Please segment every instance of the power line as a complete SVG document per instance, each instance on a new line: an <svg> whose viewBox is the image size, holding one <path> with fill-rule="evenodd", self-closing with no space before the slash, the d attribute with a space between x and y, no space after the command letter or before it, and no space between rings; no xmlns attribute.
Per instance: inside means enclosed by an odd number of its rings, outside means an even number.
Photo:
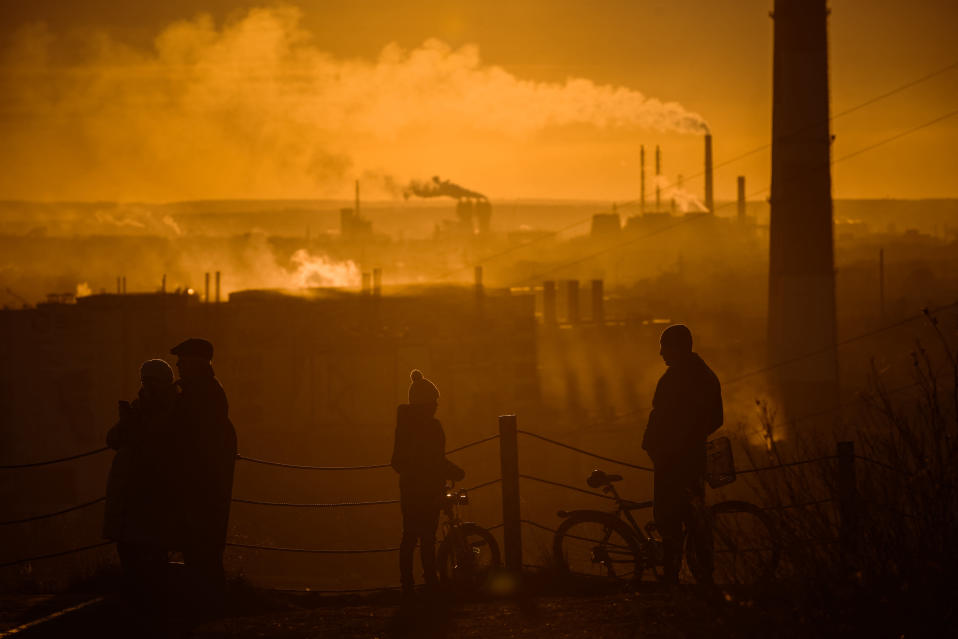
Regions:
<svg viewBox="0 0 958 639"><path fill-rule="evenodd" d="M616 250L661 233L675 228L689 222L712 216L703 215L699 216L684 216L676 223L656 230L646 234L631 238L623 242L601 249L590 254L567 262L561 263L547 270L530 277L518 280L511 286L517 286L530 281L534 282L553 272L588 260L608 252ZM950 118L958 114L958 108L933 119L864 147L831 161L832 166L899 139ZM749 194L750 197L769 191L769 187L764 187L759 190ZM716 212L735 203L729 202L716 208Z"/></svg>
<svg viewBox="0 0 958 639"><path fill-rule="evenodd" d="M830 116L827 121L829 122L854 112L920 84L958 67L958 60L937 70L915 79ZM591 220L590 216L574 222L542 236L529 241L480 258L475 264L481 265L508 254L557 236L563 232L581 225ZM728 165L771 147L773 143L767 143L713 165L713 168L720 168ZM455 273L464 271L473 267L469 266L451 270L441 275L439 279L444 279ZM691 179L704 175L702 170L687 175L686 179ZM636 204L639 200L629 200L619 204L625 206ZM762 191L753 194L748 194L748 198L761 193ZM718 210L724 206L714 209Z"/></svg>

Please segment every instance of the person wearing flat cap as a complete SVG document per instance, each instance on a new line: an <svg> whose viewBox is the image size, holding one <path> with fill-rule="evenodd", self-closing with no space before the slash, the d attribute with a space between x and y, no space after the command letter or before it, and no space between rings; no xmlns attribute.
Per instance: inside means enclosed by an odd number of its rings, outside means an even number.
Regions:
<svg viewBox="0 0 958 639"><path fill-rule="evenodd" d="M427 588L434 589L438 586L435 553L435 537L446 479L461 480L465 473L445 457L445 436L442 425L434 416L438 406L439 392L435 385L418 370L412 370L407 403L399 406L397 412L397 424L391 465L399 474L401 511L403 528L399 556L401 582L404 596L407 600L414 594L413 554L418 542Z"/></svg>
<svg viewBox="0 0 958 639"><path fill-rule="evenodd" d="M117 451L108 477L104 515L103 537L116 541L126 583L126 591L137 607L150 608L162 599L163 572L167 563L167 552L178 546L175 532L176 506L170 487L169 458L172 452L170 444L174 429L177 392L171 367L163 359L152 359L143 363L140 369L141 386L133 402L120 401L119 420L107 434L107 445Z"/></svg>
<svg viewBox="0 0 958 639"><path fill-rule="evenodd" d="M179 493L182 500L183 550L184 562L196 588L199 601L206 610L216 610L224 605L225 579L223 560L232 493L233 476L237 446L235 431L228 415L228 401L222 386L216 378L212 367L213 345L205 339L191 338L172 348L170 353L177 356L176 364L180 377L177 383L180 390L177 403L180 460Z"/></svg>

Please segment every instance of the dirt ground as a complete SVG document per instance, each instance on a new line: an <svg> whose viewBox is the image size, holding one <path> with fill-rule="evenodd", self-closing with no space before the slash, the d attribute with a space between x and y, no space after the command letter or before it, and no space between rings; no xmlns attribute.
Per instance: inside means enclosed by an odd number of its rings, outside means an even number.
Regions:
<svg viewBox="0 0 958 639"><path fill-rule="evenodd" d="M191 624L173 621L165 629L162 621L149 622L133 615L116 596L25 630L17 637L193 637L206 639L247 638L381 637L463 638L544 637L551 639L595 638L638 638L808 636L796 627L778 628L776 622L747 602L737 602L688 590L669 591L658 589L639 592L610 592L603 594L548 594L519 599L445 600L421 598L412 605L402 605L397 592L347 596L329 596L286 593L247 593L232 605L226 618ZM85 600L81 595L31 601L8 599L0 616L0 634L18 625Z"/></svg>

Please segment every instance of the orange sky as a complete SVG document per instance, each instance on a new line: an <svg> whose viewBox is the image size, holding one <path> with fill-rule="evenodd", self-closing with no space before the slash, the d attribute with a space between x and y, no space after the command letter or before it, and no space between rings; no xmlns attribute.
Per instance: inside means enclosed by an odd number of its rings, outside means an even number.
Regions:
<svg viewBox="0 0 958 639"><path fill-rule="evenodd" d="M167 200L213 198L346 196L355 177L361 177L370 195L388 196L383 176L402 181L439 174L495 198L548 197L626 201L637 197L637 145L663 144L665 177L700 172L702 143L694 122L701 115L713 131L718 162L770 141L771 0L573 2L539 1L259 3L218 0L169 0L163 3L117 3L104 0L3 2L0 132L5 142L1 150L0 198ZM958 4L951 0L831 0L832 113L840 111L957 61ZM958 116L835 166L835 197L958 197ZM958 68L834 122L836 158L958 108ZM747 175L750 194L767 187L770 158L767 150L716 171L717 198L733 197L736 174ZM701 191L701 177L687 184L696 195Z"/></svg>

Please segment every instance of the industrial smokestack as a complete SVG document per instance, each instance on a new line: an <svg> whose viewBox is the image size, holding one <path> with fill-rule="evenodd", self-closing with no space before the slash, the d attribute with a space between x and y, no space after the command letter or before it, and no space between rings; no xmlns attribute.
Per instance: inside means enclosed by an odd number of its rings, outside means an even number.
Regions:
<svg viewBox="0 0 958 639"><path fill-rule="evenodd" d="M555 325L557 321L557 302L556 285L555 281L543 281L543 323L548 326Z"/></svg>
<svg viewBox="0 0 958 639"><path fill-rule="evenodd" d="M713 167L712 144L712 136L708 132L705 136L705 199L704 204L709 213L714 213L713 186Z"/></svg>
<svg viewBox="0 0 958 639"><path fill-rule="evenodd" d="M655 184L656 212L660 212L661 208L660 178L661 170L660 149L658 145L656 145L655 154L655 173L656 177Z"/></svg>
<svg viewBox="0 0 958 639"><path fill-rule="evenodd" d="M737 218L740 223L744 223L746 220L746 207L745 184L745 176L737 176Z"/></svg>
<svg viewBox="0 0 958 639"><path fill-rule="evenodd" d="M221 300L221 272L216 270L215 275L215 302L218 304Z"/></svg>
<svg viewBox="0 0 958 639"><path fill-rule="evenodd" d="M645 160L644 145L640 145L640 213L645 213L645 199L646 195L645 180Z"/></svg>
<svg viewBox="0 0 958 639"><path fill-rule="evenodd" d="M768 345L769 367L775 367L775 377L787 417L832 410L838 402L838 368L830 154L831 148L827 40L828 0L774 0L773 98L769 246Z"/></svg>
<svg viewBox="0 0 958 639"><path fill-rule="evenodd" d="M205 281L205 293L204 302L208 304L211 300L210 295L210 273L206 272L204 277Z"/></svg>
<svg viewBox="0 0 958 639"><path fill-rule="evenodd" d="M358 220L360 213L360 190L359 181L358 178L355 182L355 205L354 212Z"/></svg>
<svg viewBox="0 0 958 639"><path fill-rule="evenodd" d="M602 279L594 279L591 284L592 302L592 318L593 322L600 325L604 323L605 318L604 313L604 284Z"/></svg>
<svg viewBox="0 0 958 639"><path fill-rule="evenodd" d="M376 296L380 296L382 287L382 269L377 267L373 269L372 276L372 280L373 294Z"/></svg>
<svg viewBox="0 0 958 639"><path fill-rule="evenodd" d="M567 308L567 321L572 324L578 324L580 320L579 303L579 284L578 280L567 280L566 283L567 298L566 296Z"/></svg>

